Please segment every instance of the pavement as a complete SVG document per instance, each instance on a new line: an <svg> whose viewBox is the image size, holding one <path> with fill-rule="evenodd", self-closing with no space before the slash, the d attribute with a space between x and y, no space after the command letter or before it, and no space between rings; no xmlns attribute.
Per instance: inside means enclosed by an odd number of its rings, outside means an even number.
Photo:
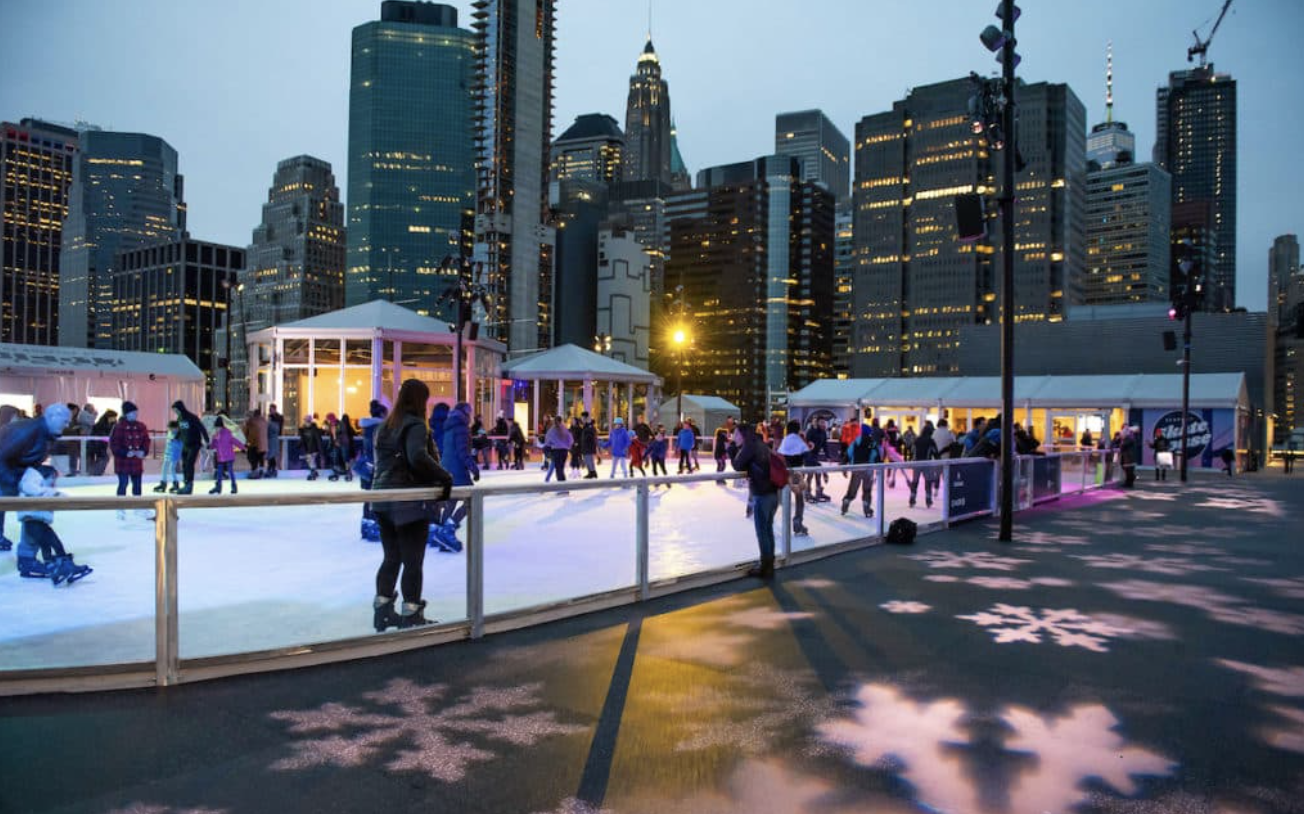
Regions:
<svg viewBox="0 0 1304 814"><path fill-rule="evenodd" d="M521 812L525 814L649 814L653 812L897 812L1210 814L1304 812L1304 477L1262 474L1092 492L1017 515L1014 543L999 543L994 521L970 522L903 547L881 546L782 571L774 582L739 581L532 629L365 661L145 691L0 699L0 812Z"/></svg>

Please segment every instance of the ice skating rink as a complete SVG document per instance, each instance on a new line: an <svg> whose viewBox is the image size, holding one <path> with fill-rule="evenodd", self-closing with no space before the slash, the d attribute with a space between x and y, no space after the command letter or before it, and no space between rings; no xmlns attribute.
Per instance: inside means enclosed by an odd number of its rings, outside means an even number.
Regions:
<svg viewBox="0 0 1304 814"><path fill-rule="evenodd" d="M246 508L181 509L178 540L179 641L183 659L302 645L370 634L375 572L381 558L380 544L361 541L359 504ZM128 512L124 521L107 511L56 511L54 528L78 562L92 566L95 572L73 586L52 587L49 580L19 578L13 553L0 556L0 663L7 669L67 667L151 660L154 654L154 523ZM488 496L485 503L485 613L493 614L635 585L635 489L611 489L560 494ZM649 528L650 579L656 581L756 559L757 551L752 521L745 517L746 491L743 481L709 481L652 489ZM811 536L793 538L794 551L871 536L876 524L863 516L858 499L847 516L840 516L838 499L848 486L843 474L833 473L828 486L834 501L807 506L805 522ZM466 619L466 555L427 550L423 596L430 602L426 616L443 621ZM240 495L361 491L358 483L282 479L240 482ZM898 473L896 488L887 488L884 524L904 514L922 525L942 520L940 500L926 510L920 485L919 508L909 509L904 473ZM522 472L486 472L480 485L542 482L537 463ZM115 487L108 482L64 488L71 496L112 495ZM20 529L11 514L4 530L16 540ZM196 481L196 493L208 492L211 480Z"/></svg>

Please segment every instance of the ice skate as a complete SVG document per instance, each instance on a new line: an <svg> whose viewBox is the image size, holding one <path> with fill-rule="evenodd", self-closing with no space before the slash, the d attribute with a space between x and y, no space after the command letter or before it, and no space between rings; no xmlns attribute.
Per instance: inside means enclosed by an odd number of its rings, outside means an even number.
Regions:
<svg viewBox="0 0 1304 814"><path fill-rule="evenodd" d="M52 565L54 570L50 575L55 586L59 585L66 581L70 585L78 581L91 573L93 569L88 566L76 564L72 553L67 553L57 557Z"/></svg>
<svg viewBox="0 0 1304 814"><path fill-rule="evenodd" d="M233 481L231 487L231 494L233 495L238 494L238 490L235 481Z"/></svg>
<svg viewBox="0 0 1304 814"><path fill-rule="evenodd" d="M180 484L174 482L171 486L167 491L171 494L178 494L180 491Z"/></svg>
<svg viewBox="0 0 1304 814"><path fill-rule="evenodd" d="M335 482L339 480L339 474L333 473L328 476L328 481Z"/></svg>
<svg viewBox="0 0 1304 814"><path fill-rule="evenodd" d="M148 521L153 522L156 518L154 510L148 509L136 509L133 513L137 518Z"/></svg>
<svg viewBox="0 0 1304 814"><path fill-rule="evenodd" d="M316 470L311 470L308 476L307 475L307 480L311 481L315 480L320 476Z"/></svg>
<svg viewBox="0 0 1304 814"><path fill-rule="evenodd" d="M0 551L7 551L12 550L13 546L13 541L6 537L0 535Z"/></svg>
<svg viewBox="0 0 1304 814"><path fill-rule="evenodd" d="M427 604L425 600L417 602L403 602L402 611L398 621L397 626L402 629L431 624L436 620L427 619L423 614Z"/></svg>
<svg viewBox="0 0 1304 814"><path fill-rule="evenodd" d="M868 506L864 506L864 514L866 518L872 518L874 515L873 509Z"/></svg>
<svg viewBox="0 0 1304 814"><path fill-rule="evenodd" d="M373 518L363 518L361 522L360 531L360 535L362 540L370 542L378 542L380 539L380 532L378 522Z"/></svg>
<svg viewBox="0 0 1304 814"><path fill-rule="evenodd" d="M850 499L844 498L841 502L841 515L845 516L849 509L850 503Z"/></svg>
<svg viewBox="0 0 1304 814"><path fill-rule="evenodd" d="M373 626L377 633L384 632L388 627L401 627L401 617L395 610L395 604L397 597L388 597L377 595L373 601L374 613Z"/></svg>
<svg viewBox="0 0 1304 814"><path fill-rule="evenodd" d="M221 489L220 485L216 486L207 493L210 495L221 495Z"/></svg>
<svg viewBox="0 0 1304 814"><path fill-rule="evenodd" d="M26 578L48 578L52 576L52 571L51 564L42 562L31 557L19 557L17 561L18 572L20 576Z"/></svg>
<svg viewBox="0 0 1304 814"><path fill-rule="evenodd" d="M156 493L165 493L167 490L167 486L166 482L160 482L152 491Z"/></svg>

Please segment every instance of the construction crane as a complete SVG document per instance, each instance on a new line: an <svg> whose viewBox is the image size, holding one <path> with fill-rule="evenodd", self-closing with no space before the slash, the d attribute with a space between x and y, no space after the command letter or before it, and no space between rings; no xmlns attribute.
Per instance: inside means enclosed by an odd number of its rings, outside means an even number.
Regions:
<svg viewBox="0 0 1304 814"><path fill-rule="evenodd" d="M1188 62L1192 62L1198 53L1200 69L1206 66L1206 53L1214 36L1227 12L1233 0L1225 0L1220 13L1210 33L1206 39L1201 39L1197 30L1192 32L1196 44L1188 49Z"/></svg>

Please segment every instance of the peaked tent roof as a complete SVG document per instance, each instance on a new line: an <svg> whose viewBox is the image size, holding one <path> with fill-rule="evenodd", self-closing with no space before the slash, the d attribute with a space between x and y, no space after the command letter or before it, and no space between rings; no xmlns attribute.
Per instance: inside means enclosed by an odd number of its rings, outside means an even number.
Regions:
<svg viewBox="0 0 1304 814"><path fill-rule="evenodd" d="M449 333L448 322L421 315L404 307L385 300L378 299L358 305L276 326L283 329L365 329L384 328L393 330L432 333Z"/></svg>
<svg viewBox="0 0 1304 814"><path fill-rule="evenodd" d="M717 396L687 394L683 394L684 401L692 402L706 411L716 412L719 411L728 411L737 414L740 412L740 408L724 399ZM667 402L674 399L666 399Z"/></svg>
<svg viewBox="0 0 1304 814"><path fill-rule="evenodd" d="M43 372L51 370L72 370L84 375L94 371L104 374L123 373L153 374L188 379L204 380L204 373L187 357L180 354L84 349L65 347L0 343L0 373L8 370L39 369Z"/></svg>
<svg viewBox="0 0 1304 814"><path fill-rule="evenodd" d="M659 382L659 377L649 372L572 344L565 344L549 350L541 351L504 362L501 367L504 376L524 380L574 380L593 379L597 380L654 384Z"/></svg>

